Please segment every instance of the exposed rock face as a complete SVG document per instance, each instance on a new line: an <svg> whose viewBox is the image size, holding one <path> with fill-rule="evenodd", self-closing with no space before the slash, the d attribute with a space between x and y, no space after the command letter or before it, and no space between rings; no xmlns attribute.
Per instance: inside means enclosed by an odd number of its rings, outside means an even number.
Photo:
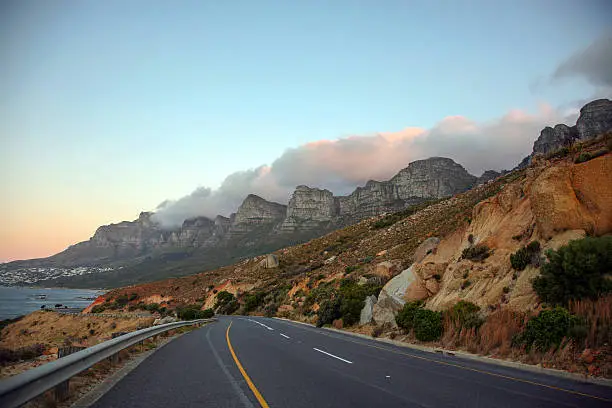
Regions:
<svg viewBox="0 0 612 408"><path fill-rule="evenodd" d="M306 187L302 185L297 187L290 200L287 209L287 216L279 228L283 231L290 231L315 229L323 223L327 223L333 220L338 213L337 203L331 191L322 189Z"/></svg>
<svg viewBox="0 0 612 408"><path fill-rule="evenodd" d="M576 141L585 141L596 137L602 134L612 130L612 101L605 99L601 99L590 102L581 108L580 115L575 126L570 127L564 124L559 124L554 127L547 127L542 130L539 137L534 143L532 153L521 161L517 168L524 168L531 162L533 157L537 154L546 155L560 149L560 148L569 146Z"/></svg>
<svg viewBox="0 0 612 408"><path fill-rule="evenodd" d="M479 177L478 178L476 183L477 185L484 184L495 179L503 174L502 172L498 172L493 170L487 170Z"/></svg>
<svg viewBox="0 0 612 408"><path fill-rule="evenodd" d="M207 240L211 238L215 232L215 222L205 217L199 217L191 219L185 220L180 230L174 232L170 235L169 242L181 247L187 247L191 246L196 247L203 246Z"/></svg>
<svg viewBox="0 0 612 408"><path fill-rule="evenodd" d="M450 196L464 191L472 187L478 179L451 159L438 157L413 162L390 180L381 182L377 181L368 181L364 187L359 187L347 197L337 197L339 214L343 219L352 222L387 212L396 212L410 205L417 204L428 199L436 199Z"/></svg>
<svg viewBox="0 0 612 408"><path fill-rule="evenodd" d="M563 147L571 145L578 136L578 134L576 126L570 127L563 124L557 124L554 128L546 127L541 131L540 135L533 145L533 154L540 153L545 155L555 151Z"/></svg>
<svg viewBox="0 0 612 408"><path fill-rule="evenodd" d="M361 219L377 215L386 212L391 212L398 211L405 206L405 202L399 198L396 186L388 182L371 181L367 182L364 187L359 187L352 193L348 196L337 197L337 199L340 215L348 219Z"/></svg>
<svg viewBox="0 0 612 408"><path fill-rule="evenodd" d="M586 104L581 110L576 125L579 140L588 140L608 131L612 131L612 101L605 99L599 99Z"/></svg>
<svg viewBox="0 0 612 408"><path fill-rule="evenodd" d="M243 202L236 213L235 217L231 221L230 234L235 236L248 233L260 227L268 225L274 225L280 223L285 217L288 208L284 205L268 201L256 195L250 194Z"/></svg>
<svg viewBox="0 0 612 408"><path fill-rule="evenodd" d="M448 158L435 157L424 160L420 160L410 163L408 167L402 170L389 181L397 188L398 198L405 200L417 198L423 199L440 198L447 197L464 191L472 187L476 181L476 177L470 174L460 165Z"/></svg>
<svg viewBox="0 0 612 408"><path fill-rule="evenodd" d="M363 325L371 323L373 319L373 308L377 301L376 296L373 295L366 297L365 302L360 314L360 320L358 324Z"/></svg>

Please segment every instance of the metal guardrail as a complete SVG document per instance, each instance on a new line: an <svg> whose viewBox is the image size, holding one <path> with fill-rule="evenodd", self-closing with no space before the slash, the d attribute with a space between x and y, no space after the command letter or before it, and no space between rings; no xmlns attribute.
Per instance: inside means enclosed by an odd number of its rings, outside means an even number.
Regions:
<svg viewBox="0 0 612 408"><path fill-rule="evenodd" d="M129 347L149 338L179 327L215 321L215 319L200 319L198 320L176 322L150 327L126 334L32 369L18 375L0 381L0 406L4 408L16 408L75 376L81 372Z"/></svg>

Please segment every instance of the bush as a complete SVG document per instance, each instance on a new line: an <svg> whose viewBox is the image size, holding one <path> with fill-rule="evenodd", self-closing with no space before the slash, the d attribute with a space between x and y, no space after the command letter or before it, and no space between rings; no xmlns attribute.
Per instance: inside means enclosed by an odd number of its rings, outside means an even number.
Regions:
<svg viewBox="0 0 612 408"><path fill-rule="evenodd" d="M133 301L137 299L138 299L138 294L136 293L132 293L129 297L129 301Z"/></svg>
<svg viewBox="0 0 612 408"><path fill-rule="evenodd" d="M244 301L244 307L243 309L245 313L255 310L262 305L264 300L265 294L264 292L257 292L246 295Z"/></svg>
<svg viewBox="0 0 612 408"><path fill-rule="evenodd" d="M575 162L577 164L582 163L601 156L607 153L609 151L606 149L602 149L592 153L586 152L581 153L576 159Z"/></svg>
<svg viewBox="0 0 612 408"><path fill-rule="evenodd" d="M351 272L356 270L359 269L359 265L350 265L352 266L347 266L345 269L345 273L351 273Z"/></svg>
<svg viewBox="0 0 612 408"><path fill-rule="evenodd" d="M189 305L176 309L177 317L182 320L190 320L210 318L214 316L214 313L212 309L208 309L202 310L200 305Z"/></svg>
<svg viewBox="0 0 612 408"><path fill-rule="evenodd" d="M399 312L396 317L396 322L398 326L408 332L413 329L414 325L414 319L416 311L423 308L423 301L414 301L412 302L407 302Z"/></svg>
<svg viewBox="0 0 612 408"><path fill-rule="evenodd" d="M462 300L455 304L448 312L451 319L457 326L465 328L477 328L482 325L483 321L479 315L480 307L475 304L471 302L465 301Z"/></svg>
<svg viewBox="0 0 612 408"><path fill-rule="evenodd" d="M525 246L524 246L515 253L510 255L510 261L512 266L514 270L520 271L524 270L528 265L532 265L539 266L540 252L540 244L538 241L534 241Z"/></svg>
<svg viewBox="0 0 612 408"><path fill-rule="evenodd" d="M549 260L541 267L541 275L533 280L533 287L541 300L554 305L567 305L570 300L577 300L585 298L594 299L603 294L612 292L612 281L606 277L612 270L612 236L594 238L589 237L571 242L555 251L548 251L546 255Z"/></svg>
<svg viewBox="0 0 612 408"><path fill-rule="evenodd" d="M437 340L441 337L443 330L442 313L437 312L426 309L416 309L414 317L414 332L417 339L421 341L432 341Z"/></svg>
<svg viewBox="0 0 612 408"><path fill-rule="evenodd" d="M106 306L104 305L96 305L91 309L91 313L97 314L98 313L102 313L106 310Z"/></svg>
<svg viewBox="0 0 612 408"><path fill-rule="evenodd" d="M27 346L14 350L6 348L0 348L0 366L24 360L30 360L38 357L44 353L45 347L43 344L36 344L29 346Z"/></svg>
<svg viewBox="0 0 612 408"><path fill-rule="evenodd" d="M217 294L216 301L214 308L217 313L224 314L231 314L235 312L239 307L238 302L233 294L226 291L222 291Z"/></svg>
<svg viewBox="0 0 612 408"><path fill-rule="evenodd" d="M316 326L321 327L326 324L331 324L333 321L341 316L340 311L340 302L338 298L334 298L325 301L321 303L318 312L318 318Z"/></svg>
<svg viewBox="0 0 612 408"><path fill-rule="evenodd" d="M479 245L472 246L464 249L462 253L462 259L467 259L473 261L477 261L481 262L482 261L490 256L490 250L487 245L481 244L477 244Z"/></svg>
<svg viewBox="0 0 612 408"><path fill-rule="evenodd" d="M543 310L537 316L532 318L528 321L524 332L519 335L517 342L525 345L527 350L530 350L532 346L541 351L547 351L552 347L558 347L563 339L568 336L575 320L567 310L561 307L554 308L556 309Z"/></svg>

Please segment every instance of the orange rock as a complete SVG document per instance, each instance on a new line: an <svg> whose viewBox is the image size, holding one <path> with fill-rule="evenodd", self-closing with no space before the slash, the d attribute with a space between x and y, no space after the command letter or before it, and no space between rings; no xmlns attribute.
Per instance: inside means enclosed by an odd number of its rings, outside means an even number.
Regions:
<svg viewBox="0 0 612 408"><path fill-rule="evenodd" d="M337 329L342 329L343 327L343 320L341 319L337 319L332 322L332 326Z"/></svg>
<svg viewBox="0 0 612 408"><path fill-rule="evenodd" d="M591 350L587 348L582 353L580 357L582 361L586 363L587 364L591 364L594 360L594 356Z"/></svg>

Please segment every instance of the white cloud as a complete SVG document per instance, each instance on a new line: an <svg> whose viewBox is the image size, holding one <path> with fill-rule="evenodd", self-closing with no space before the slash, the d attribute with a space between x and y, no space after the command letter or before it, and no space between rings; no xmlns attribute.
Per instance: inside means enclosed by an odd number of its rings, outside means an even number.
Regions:
<svg viewBox="0 0 612 408"><path fill-rule="evenodd" d="M244 198L251 193L259 195L268 200L286 203L295 186L302 184L330 189L336 194L347 194L370 179L384 180L390 178L412 161L434 156L450 157L477 175L488 169L511 169L525 156L530 153L534 141L543 127L560 123L573 124L577 117L576 107L566 107L561 111L544 104L534 113L514 110L493 121L480 123L461 116L445 117L431 129L409 128L400 131L312 142L286 151L270 165L230 174L217 190L201 187L190 194L175 201L165 202L157 209L156 218L166 225L178 225L185 219L197 216L214 217L218 214L227 215L236 210Z"/></svg>

